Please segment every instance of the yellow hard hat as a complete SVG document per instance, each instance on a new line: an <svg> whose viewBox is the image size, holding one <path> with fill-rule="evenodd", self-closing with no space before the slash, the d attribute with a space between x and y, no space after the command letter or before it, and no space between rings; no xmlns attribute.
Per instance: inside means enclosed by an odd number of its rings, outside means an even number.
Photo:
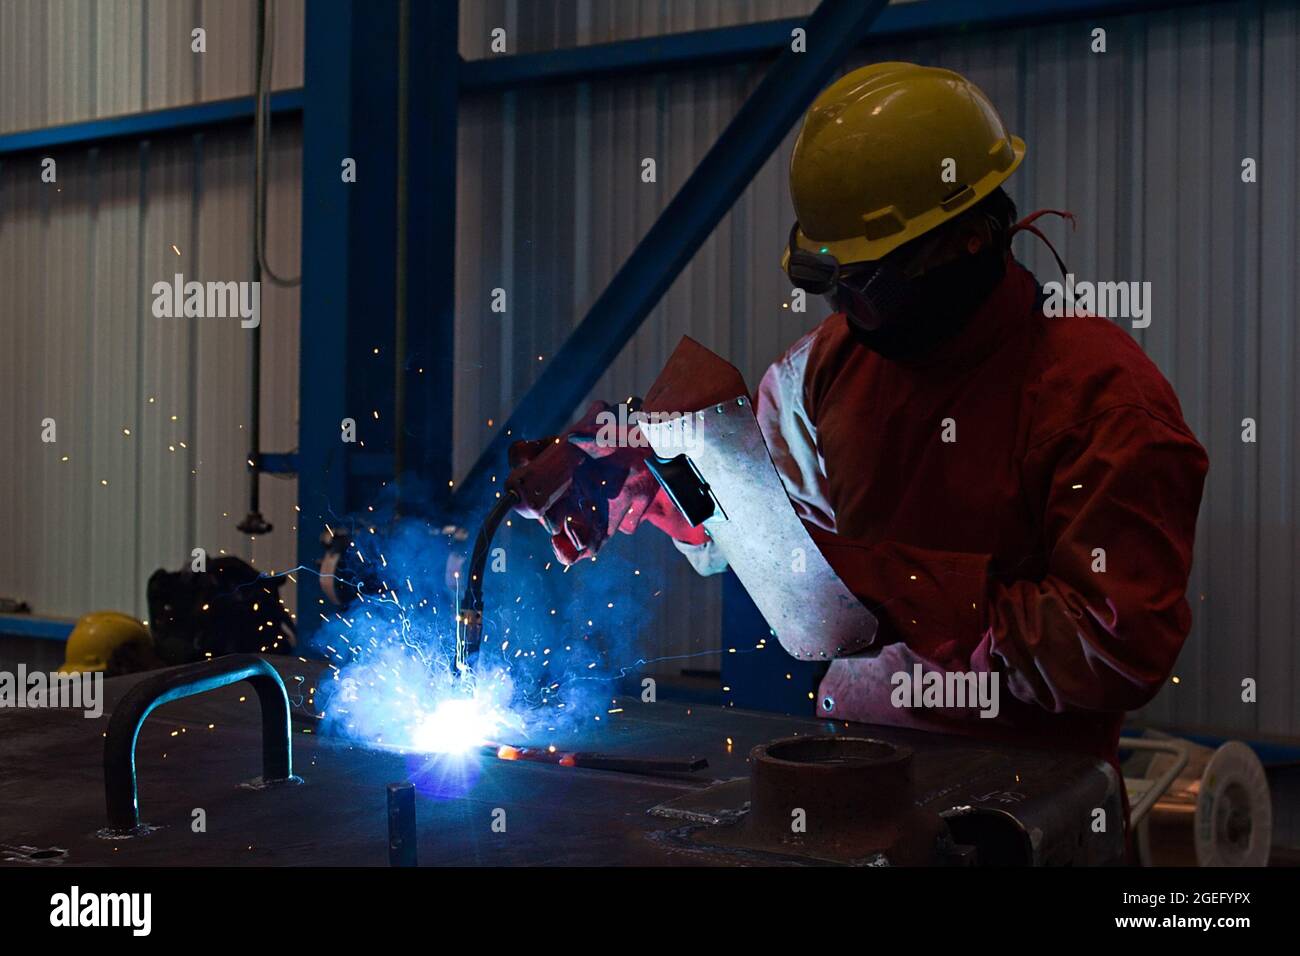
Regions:
<svg viewBox="0 0 1300 956"><path fill-rule="evenodd" d="M1025 142L1009 133L992 104L978 88L956 72L901 62L886 62L865 66L846 75L821 93L807 113L793 152L790 171L791 197L799 221L794 240L806 252L830 255L843 264L876 260L956 216L995 190L1022 163Z"/></svg>
<svg viewBox="0 0 1300 956"><path fill-rule="evenodd" d="M68 639L65 650L65 662L59 669L60 673L105 671L111 658L118 648L131 643L141 643L151 646L152 640L147 629L140 621L126 614L114 611L101 611L83 615L77 622Z"/></svg>

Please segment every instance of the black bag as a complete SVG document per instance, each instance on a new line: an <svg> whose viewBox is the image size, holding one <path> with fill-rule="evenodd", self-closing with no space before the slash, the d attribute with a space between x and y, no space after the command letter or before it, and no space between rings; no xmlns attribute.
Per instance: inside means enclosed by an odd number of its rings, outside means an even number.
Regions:
<svg viewBox="0 0 1300 956"><path fill-rule="evenodd" d="M283 575L263 575L238 557L224 556L208 561L206 571L196 572L187 569L172 573L160 568L151 575L147 587L150 628L158 655L170 666L235 653L291 654L296 643L296 627L280 600L280 590L287 578Z"/></svg>

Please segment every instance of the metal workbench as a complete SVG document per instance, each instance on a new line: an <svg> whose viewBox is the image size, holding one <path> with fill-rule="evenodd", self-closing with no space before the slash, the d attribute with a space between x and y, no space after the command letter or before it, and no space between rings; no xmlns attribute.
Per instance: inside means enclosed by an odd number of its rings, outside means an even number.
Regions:
<svg viewBox="0 0 1300 956"><path fill-rule="evenodd" d="M649 775L499 759L487 753L453 759L396 753L323 736L309 713L293 713L293 768L303 784L254 790L243 784L261 773L259 699L242 683L163 705L144 722L137 744L140 818L153 832L124 839L105 838L104 737L112 708L145 674L106 680L104 716L89 720L76 711L0 709L0 862L16 866L51 865L388 865L387 784L409 780L415 784L419 865L747 865L810 862L795 847L769 851L724 846L711 837L711 824L743 814L744 783L709 791L718 782L747 776L750 748L778 738L823 734L874 737L912 750L916 808L944 815L959 843L1009 846L1031 864L1119 863L1123 837L1092 834L1093 808L1104 807L1112 820L1122 819L1117 781L1112 769L1085 756L990 747L977 741L681 703L619 699L622 713L607 715L580 741L566 740L563 746L624 755L700 756L709 766L698 772ZM293 693L322 676L319 663L267 657ZM205 833L192 827L196 808L204 810Z"/></svg>

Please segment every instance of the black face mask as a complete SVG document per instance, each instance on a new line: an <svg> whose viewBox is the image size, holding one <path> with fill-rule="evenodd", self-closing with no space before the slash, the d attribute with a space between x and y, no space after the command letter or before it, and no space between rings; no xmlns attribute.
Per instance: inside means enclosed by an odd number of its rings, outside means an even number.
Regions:
<svg viewBox="0 0 1300 956"><path fill-rule="evenodd" d="M864 279L846 278L826 297L834 309L845 312L850 330L856 341L888 359L907 361L921 358L955 335L1000 282L1005 272L1005 248L994 242L978 253L961 256L914 279L908 279L892 264L884 261Z"/></svg>

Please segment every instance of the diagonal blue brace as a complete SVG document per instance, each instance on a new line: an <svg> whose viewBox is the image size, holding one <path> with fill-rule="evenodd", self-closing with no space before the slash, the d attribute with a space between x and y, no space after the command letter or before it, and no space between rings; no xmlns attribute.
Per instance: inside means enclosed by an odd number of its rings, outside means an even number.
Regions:
<svg viewBox="0 0 1300 956"><path fill-rule="evenodd" d="M785 50L524 397L471 469L455 498L458 503L468 501L491 471L503 465L508 444L519 437L543 437L562 428L591 389L828 80L853 48L861 43L875 17L886 5L886 0L824 0L805 22L807 52Z"/></svg>

